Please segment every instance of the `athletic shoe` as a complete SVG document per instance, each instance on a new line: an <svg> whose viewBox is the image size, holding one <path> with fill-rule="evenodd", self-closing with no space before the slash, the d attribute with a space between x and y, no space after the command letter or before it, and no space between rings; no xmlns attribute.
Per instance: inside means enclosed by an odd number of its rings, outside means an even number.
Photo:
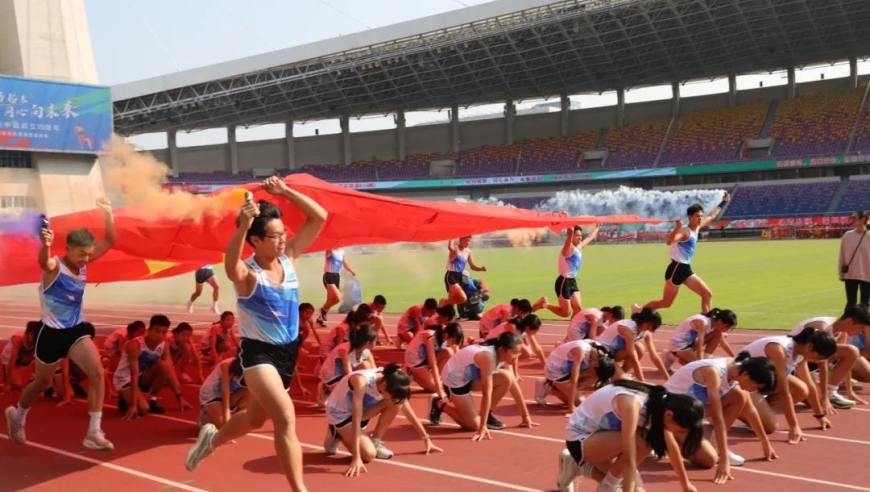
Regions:
<svg viewBox="0 0 870 492"><path fill-rule="evenodd" d="M547 387L545 379L537 379L535 383L535 400L538 405L544 406L548 405L546 399L549 394L549 390Z"/></svg>
<svg viewBox="0 0 870 492"><path fill-rule="evenodd" d="M490 413L487 419L487 423L486 424L488 429L493 430L501 430L507 427L505 424L497 419Z"/></svg>
<svg viewBox="0 0 870 492"><path fill-rule="evenodd" d="M340 442L340 438L332 425L327 424L327 434L324 443L324 451L327 456L332 456L337 454Z"/></svg>
<svg viewBox="0 0 870 492"><path fill-rule="evenodd" d="M829 398L830 403L836 408L841 409L850 409L855 406L857 402L850 400L835 392L830 395Z"/></svg>
<svg viewBox="0 0 870 492"><path fill-rule="evenodd" d="M7 434L12 441L18 444L26 444L26 438L24 424L15 416L16 408L13 406L9 406L5 411L5 416L7 424Z"/></svg>
<svg viewBox="0 0 870 492"><path fill-rule="evenodd" d="M640 312L642 309L642 307L636 303L633 303L631 307L631 311L635 314Z"/></svg>
<svg viewBox="0 0 870 492"><path fill-rule="evenodd" d="M158 404L156 400L150 399L148 403L149 405L148 413L161 415L166 413L165 409Z"/></svg>
<svg viewBox="0 0 870 492"><path fill-rule="evenodd" d="M113 444L105 438L105 433L101 430L94 431L89 431L84 440L83 441L83 446L91 450L110 451L114 450Z"/></svg>
<svg viewBox="0 0 870 492"><path fill-rule="evenodd" d="M728 452L728 456L730 465L734 467L738 467L742 466L745 462L745 458L733 452L729 449Z"/></svg>
<svg viewBox="0 0 870 492"><path fill-rule="evenodd" d="M430 409L429 416L429 420L432 425L439 425L441 422L441 415L443 411L443 407L440 405L441 397L437 394L432 393L429 398Z"/></svg>
<svg viewBox="0 0 870 492"><path fill-rule="evenodd" d="M560 492L573 492L576 475L575 461L567 449L563 449L560 454L559 459L559 471L557 477L557 487Z"/></svg>
<svg viewBox="0 0 870 492"><path fill-rule="evenodd" d="M188 313L193 313L193 303L189 301L186 304L186 308Z"/></svg>
<svg viewBox="0 0 870 492"><path fill-rule="evenodd" d="M371 437L372 441L375 446L376 450L376 458L379 459L386 460L390 459L395 455L392 451L385 447L381 440L377 438Z"/></svg>
<svg viewBox="0 0 870 492"><path fill-rule="evenodd" d="M212 306L212 312L218 315L222 313L220 311L217 303L213 303Z"/></svg>
<svg viewBox="0 0 870 492"><path fill-rule="evenodd" d="M199 434L197 442L191 447L186 456L185 464L188 471L194 471L199 465L201 461L213 453L214 449L212 445L213 440L218 431L214 424L209 423L202 427Z"/></svg>

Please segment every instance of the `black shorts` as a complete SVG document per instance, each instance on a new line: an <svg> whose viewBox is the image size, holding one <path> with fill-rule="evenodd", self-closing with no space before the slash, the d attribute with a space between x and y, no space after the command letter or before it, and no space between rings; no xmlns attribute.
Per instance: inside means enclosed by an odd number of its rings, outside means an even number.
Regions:
<svg viewBox="0 0 870 492"><path fill-rule="evenodd" d="M285 345L276 345L261 341L242 337L240 344L239 359L244 370L250 369L257 366L268 365L274 367L280 376L285 389L289 390L291 381L294 375L299 351L299 344L298 340ZM245 388L244 380L239 383Z"/></svg>
<svg viewBox="0 0 870 492"><path fill-rule="evenodd" d="M691 265L677 262L672 260L665 272L665 280L668 280L675 285L681 285L689 278L694 275Z"/></svg>
<svg viewBox="0 0 870 492"><path fill-rule="evenodd" d="M583 463L583 441L566 441L566 447L574 460L578 464Z"/></svg>
<svg viewBox="0 0 870 492"><path fill-rule="evenodd" d="M328 285L334 285L340 289L340 273L331 273L327 272L329 273L324 273L322 279L324 287Z"/></svg>
<svg viewBox="0 0 870 492"><path fill-rule="evenodd" d="M201 284L205 283L214 276L214 271L210 268L200 268L195 271L195 281L197 284Z"/></svg>
<svg viewBox="0 0 870 492"><path fill-rule="evenodd" d="M576 278L568 278L561 276L557 276L554 287L556 296L563 299L570 300L573 295L579 291L577 285Z"/></svg>
<svg viewBox="0 0 870 492"><path fill-rule="evenodd" d="M459 388L451 388L446 386L442 384L442 386L449 399L453 395L457 396L461 396L470 394L472 390L472 382L470 382L465 385Z"/></svg>
<svg viewBox="0 0 870 492"><path fill-rule="evenodd" d="M91 338L85 323L81 323L72 327L61 329L49 327L42 322L36 337L35 348L35 355L36 359L45 364L52 364L56 363L67 356L70 349L80 340L84 338Z"/></svg>
<svg viewBox="0 0 870 492"><path fill-rule="evenodd" d="M332 426L336 429L341 429L351 424L353 420L352 416L344 420L339 423L339 424ZM365 429L371 420L362 420L360 424L360 429Z"/></svg>
<svg viewBox="0 0 870 492"><path fill-rule="evenodd" d="M447 271L444 277L445 289L449 292L452 285L462 285L463 276L461 272Z"/></svg>

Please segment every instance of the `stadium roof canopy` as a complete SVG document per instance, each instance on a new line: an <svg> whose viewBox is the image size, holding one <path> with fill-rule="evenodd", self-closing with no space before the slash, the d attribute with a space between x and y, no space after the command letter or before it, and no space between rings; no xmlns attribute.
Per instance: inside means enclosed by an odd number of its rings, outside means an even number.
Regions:
<svg viewBox="0 0 870 492"><path fill-rule="evenodd" d="M409 110L430 109L551 95L602 91L796 67L870 55L870 0L564 0L501 0L468 8L269 53L112 87L116 131L127 135L170 130L193 130L238 124L246 126L289 121L302 121Z"/></svg>

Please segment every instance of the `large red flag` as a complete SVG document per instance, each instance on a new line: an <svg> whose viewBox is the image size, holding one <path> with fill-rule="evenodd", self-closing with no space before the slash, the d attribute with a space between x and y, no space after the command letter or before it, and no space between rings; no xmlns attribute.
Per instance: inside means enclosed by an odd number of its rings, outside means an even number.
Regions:
<svg viewBox="0 0 870 492"><path fill-rule="evenodd" d="M366 193L331 184L306 174L294 174L283 179L290 187L312 198L326 209L329 215L323 231L308 252L358 245L404 242L434 242L471 235L521 228L546 228L555 231L574 225L644 223L658 223L662 221L629 215L569 217L565 214L541 213L522 209L453 201L428 201L396 198ZM190 272L207 263L220 263L228 240L235 228L236 211L231 210L220 217L207 217L200 221L157 218L143 206L126 206L114 210L117 241L110 253L89 267L89 282L106 282L153 279ZM36 260L38 244L35 238L5 234L0 236L3 268L0 278L0 285L12 285L37 282L40 276ZM105 233L101 212L95 209L51 218L51 226L58 238L52 248L53 254L63 254L66 234L73 228L88 227L98 239ZM282 210L284 223L291 233L301 225L305 217L287 201L268 194L255 182L240 187L253 192L256 200L267 199Z"/></svg>

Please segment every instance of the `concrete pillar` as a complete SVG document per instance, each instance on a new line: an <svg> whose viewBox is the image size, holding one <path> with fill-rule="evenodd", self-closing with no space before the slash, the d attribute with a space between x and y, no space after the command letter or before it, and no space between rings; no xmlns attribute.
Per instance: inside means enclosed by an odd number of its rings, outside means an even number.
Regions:
<svg viewBox="0 0 870 492"><path fill-rule="evenodd" d="M398 159L403 160L406 158L406 122L404 110L399 110L396 114L395 118L396 124L396 137L398 145Z"/></svg>
<svg viewBox="0 0 870 492"><path fill-rule="evenodd" d="M170 168L174 176L178 176L179 172L178 145L177 147L177 131L173 130L167 131L167 157Z"/></svg>
<svg viewBox="0 0 870 492"><path fill-rule="evenodd" d="M514 129L515 121L516 107L512 99L506 99L504 108L505 122L505 142L509 145L514 144Z"/></svg>
<svg viewBox="0 0 870 492"><path fill-rule="evenodd" d="M680 86L679 82L672 82L672 107L671 111L672 113L672 117L677 117L680 113Z"/></svg>
<svg viewBox="0 0 870 492"><path fill-rule="evenodd" d="M236 138L236 133L237 125L232 125L228 127L228 147L230 167L231 172L235 174L239 172L238 161L238 144Z"/></svg>
<svg viewBox="0 0 870 492"><path fill-rule="evenodd" d="M461 148L460 133L458 110L458 105L455 104L451 106L450 115L450 148L452 152L459 153Z"/></svg>
<svg viewBox="0 0 870 492"><path fill-rule="evenodd" d="M285 123L285 162L286 168L291 170L296 168L295 149L295 141L293 133L294 129L294 123L292 120Z"/></svg>
<svg viewBox="0 0 870 492"><path fill-rule="evenodd" d="M349 116L341 116L340 121L342 136L343 158L343 162L346 166L352 163L351 138L349 128Z"/></svg>
<svg viewBox="0 0 870 492"><path fill-rule="evenodd" d="M625 118L625 92L623 88L619 88L621 89L617 89L617 95L616 118L616 126L620 127L624 126Z"/></svg>
<svg viewBox="0 0 870 492"><path fill-rule="evenodd" d="M850 71L850 88L858 88L858 79L857 58L853 57L849 59Z"/></svg>
<svg viewBox="0 0 870 492"><path fill-rule="evenodd" d="M560 123L560 134L563 138L568 135L570 131L570 97L566 94L561 94L560 97L561 106Z"/></svg>
<svg viewBox="0 0 870 492"><path fill-rule="evenodd" d="M787 71L787 76L788 80L787 85L787 96L790 100L796 97L795 67L789 67Z"/></svg>
<svg viewBox="0 0 870 492"><path fill-rule="evenodd" d="M736 75L731 73L728 77L729 88L728 91L728 105L732 108L736 106L737 100Z"/></svg>

